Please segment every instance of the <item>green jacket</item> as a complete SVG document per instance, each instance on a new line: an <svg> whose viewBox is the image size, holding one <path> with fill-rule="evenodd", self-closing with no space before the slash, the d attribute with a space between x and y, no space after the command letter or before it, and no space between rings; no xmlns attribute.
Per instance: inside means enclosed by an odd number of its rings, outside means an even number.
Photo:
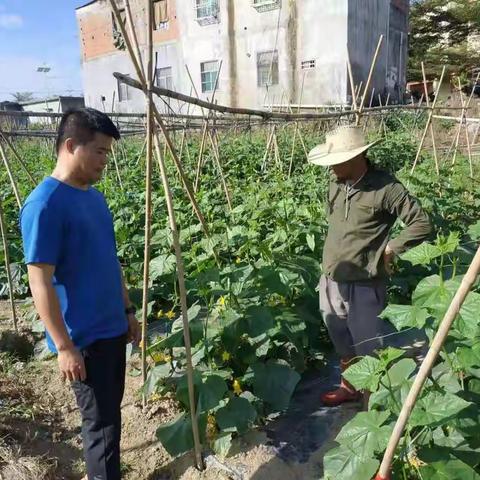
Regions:
<svg viewBox="0 0 480 480"><path fill-rule="evenodd" d="M396 178L384 171L369 166L367 173L357 184L350 187L333 179L330 185L328 204L328 213L329 227L323 253L323 273L337 282L354 282L387 277L383 260L383 253L387 244L397 255L427 239L431 231L430 221L417 200L411 196L405 188ZM389 237L390 231L398 217L406 226L399 236L391 241Z"/></svg>

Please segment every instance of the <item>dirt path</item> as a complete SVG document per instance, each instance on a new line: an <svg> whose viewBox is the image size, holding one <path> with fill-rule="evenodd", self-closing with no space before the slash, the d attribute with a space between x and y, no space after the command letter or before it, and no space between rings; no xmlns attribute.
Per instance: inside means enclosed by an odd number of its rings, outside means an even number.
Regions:
<svg viewBox="0 0 480 480"><path fill-rule="evenodd" d="M318 394L334 382L338 374L333 368L302 381L289 412L273 422L263 431L252 432L237 442L232 456L222 460L210 455L206 457L207 470L201 473L192 467L193 460L190 454L173 460L155 438L155 430L161 423L171 420L178 411L175 401L169 398L161 398L149 403L146 412L142 412L139 392L142 378L132 375L139 366L139 358L135 354L128 362L125 395L122 407L123 426L122 433L122 458L123 478L127 480L195 480L199 479L274 480L321 479L323 454L341 427L356 412L356 407L325 410L319 407ZM80 430L80 418L71 388L60 380L56 360L18 362L0 357L0 480L81 479L84 474ZM11 328L8 304L0 301L0 333ZM23 319L21 325L25 334L30 335Z"/></svg>

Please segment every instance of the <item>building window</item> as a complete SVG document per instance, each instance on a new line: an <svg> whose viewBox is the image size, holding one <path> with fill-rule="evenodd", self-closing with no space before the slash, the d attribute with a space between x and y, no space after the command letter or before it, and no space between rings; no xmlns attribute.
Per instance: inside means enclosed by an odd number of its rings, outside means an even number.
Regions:
<svg viewBox="0 0 480 480"><path fill-rule="evenodd" d="M307 70L316 68L316 60L314 59L312 60L302 61L301 64L301 69L303 70Z"/></svg>
<svg viewBox="0 0 480 480"><path fill-rule="evenodd" d="M118 101L120 102L130 100L131 96L130 87L126 84L117 79L118 95ZM126 76L130 77L130 74Z"/></svg>
<svg viewBox="0 0 480 480"><path fill-rule="evenodd" d="M154 30L164 29L168 28L169 19L168 10L168 5L167 0L154 0L153 4Z"/></svg>
<svg viewBox="0 0 480 480"><path fill-rule="evenodd" d="M219 22L219 7L218 0L195 0L196 18L197 22L201 25L206 25Z"/></svg>
<svg viewBox="0 0 480 480"><path fill-rule="evenodd" d="M219 71L219 61L210 61L201 63L201 84L203 93L208 92L214 91Z"/></svg>
<svg viewBox="0 0 480 480"><path fill-rule="evenodd" d="M279 75L278 54L278 50L258 53L257 58L257 74L258 86L261 87L276 85L279 83Z"/></svg>
<svg viewBox="0 0 480 480"><path fill-rule="evenodd" d="M252 6L260 13L280 8L281 4L281 0L252 0Z"/></svg>
<svg viewBox="0 0 480 480"><path fill-rule="evenodd" d="M173 86L172 67L166 67L162 68L156 68L156 85L161 88L170 89L168 90L173 90Z"/></svg>
<svg viewBox="0 0 480 480"><path fill-rule="evenodd" d="M117 49L124 50L125 48L125 42L122 35L120 27L117 24L115 16L112 11L112 25L113 41L114 45ZM119 9L119 13L124 27L126 24L126 12L124 7L123 9Z"/></svg>

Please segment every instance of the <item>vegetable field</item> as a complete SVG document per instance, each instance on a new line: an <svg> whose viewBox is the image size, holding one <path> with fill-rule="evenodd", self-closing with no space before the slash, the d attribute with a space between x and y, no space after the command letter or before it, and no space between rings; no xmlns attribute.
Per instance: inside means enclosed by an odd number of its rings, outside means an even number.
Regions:
<svg viewBox="0 0 480 480"><path fill-rule="evenodd" d="M270 129L218 131L218 157L225 180L221 177L214 147L206 149L196 197L211 234L207 238L186 196L169 153L166 157L184 261L198 422L203 449L226 458L240 438L252 429L261 428L288 408L302 375L322 366L331 349L318 308L316 288L321 272L321 254L327 227L325 202L330 173L306 163L303 144L307 150L324 140L325 124L312 123L300 126L302 141L291 144L295 125L287 125L277 131L278 155L265 155ZM382 316L398 330L419 329L431 340L475 252L480 236L478 166L476 162L472 179L466 157L459 153L454 166L449 159L440 163L440 174L436 175L431 154L425 151L416 169L411 173L424 117L414 121L411 114L394 113L383 119L382 141L369 152L372 162L395 173L429 212L436 232L430 242L416 247L399 258L389 290L389 304ZM414 410L395 457L392 479L480 479L480 290L469 295ZM179 413L172 421L157 424L157 438L173 458L194 448L186 376L186 361L175 258L161 179L156 163L153 174L152 232L148 308L148 379L138 394L153 399L167 396L175 400ZM324 479L366 480L374 476L418 366L402 349L390 347L375 357L366 357L348 369L346 377L355 387L372 391L368 412L360 412L344 426L324 459ZM119 170L112 163L100 185L114 216L119 255L135 305L141 307L145 212L145 158L142 138L127 138L114 147ZM27 306L29 326L40 337L41 325L30 306L18 228L18 209L7 173L1 172L1 192L8 230L10 260L16 298ZM15 147L37 182L52 170L52 145L39 139L15 141ZM183 145L181 159L188 178L194 182L201 141L199 133L176 133L175 142ZM22 200L33 187L24 170L14 168ZM437 129L450 140L455 131L447 123ZM4 297L9 293L3 268L0 279ZM376 139L380 132L372 122L369 136ZM41 341L35 349L40 357L44 354ZM133 348L132 359L139 353Z"/></svg>

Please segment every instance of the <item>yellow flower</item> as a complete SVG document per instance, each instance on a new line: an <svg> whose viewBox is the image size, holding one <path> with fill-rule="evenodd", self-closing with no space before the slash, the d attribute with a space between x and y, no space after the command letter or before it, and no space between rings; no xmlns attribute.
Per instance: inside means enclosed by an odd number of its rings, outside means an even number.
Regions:
<svg viewBox="0 0 480 480"><path fill-rule="evenodd" d="M235 379L233 383L233 390L235 394L240 395L242 392L242 390L240 382L239 383L238 379Z"/></svg>
<svg viewBox="0 0 480 480"><path fill-rule="evenodd" d="M173 310L168 311L165 315L169 320L173 320L171 319L175 318L175 314Z"/></svg>
<svg viewBox="0 0 480 480"><path fill-rule="evenodd" d="M162 309L160 309L157 313L157 318L159 319L163 317L164 315L164 313Z"/></svg>
<svg viewBox="0 0 480 480"><path fill-rule="evenodd" d="M235 261L236 265L237 264L241 263L241 258L239 257L237 257Z"/></svg>
<svg viewBox="0 0 480 480"><path fill-rule="evenodd" d="M209 414L207 418L207 422L206 435L208 441L211 442L215 441L215 440L217 436L217 429L215 417L213 415Z"/></svg>
<svg viewBox="0 0 480 480"><path fill-rule="evenodd" d="M164 361L164 354L161 352L155 352L151 354L152 359L157 363L157 362L161 362Z"/></svg>
<svg viewBox="0 0 480 480"><path fill-rule="evenodd" d="M231 356L229 352L225 351L222 354L222 359L224 362L228 362L231 358Z"/></svg>
<svg viewBox="0 0 480 480"><path fill-rule="evenodd" d="M225 306L225 297L223 296L221 296L218 301L218 304L221 306Z"/></svg>
<svg viewBox="0 0 480 480"><path fill-rule="evenodd" d="M172 358L170 355L165 355L164 357L164 361L167 363L171 362Z"/></svg>

